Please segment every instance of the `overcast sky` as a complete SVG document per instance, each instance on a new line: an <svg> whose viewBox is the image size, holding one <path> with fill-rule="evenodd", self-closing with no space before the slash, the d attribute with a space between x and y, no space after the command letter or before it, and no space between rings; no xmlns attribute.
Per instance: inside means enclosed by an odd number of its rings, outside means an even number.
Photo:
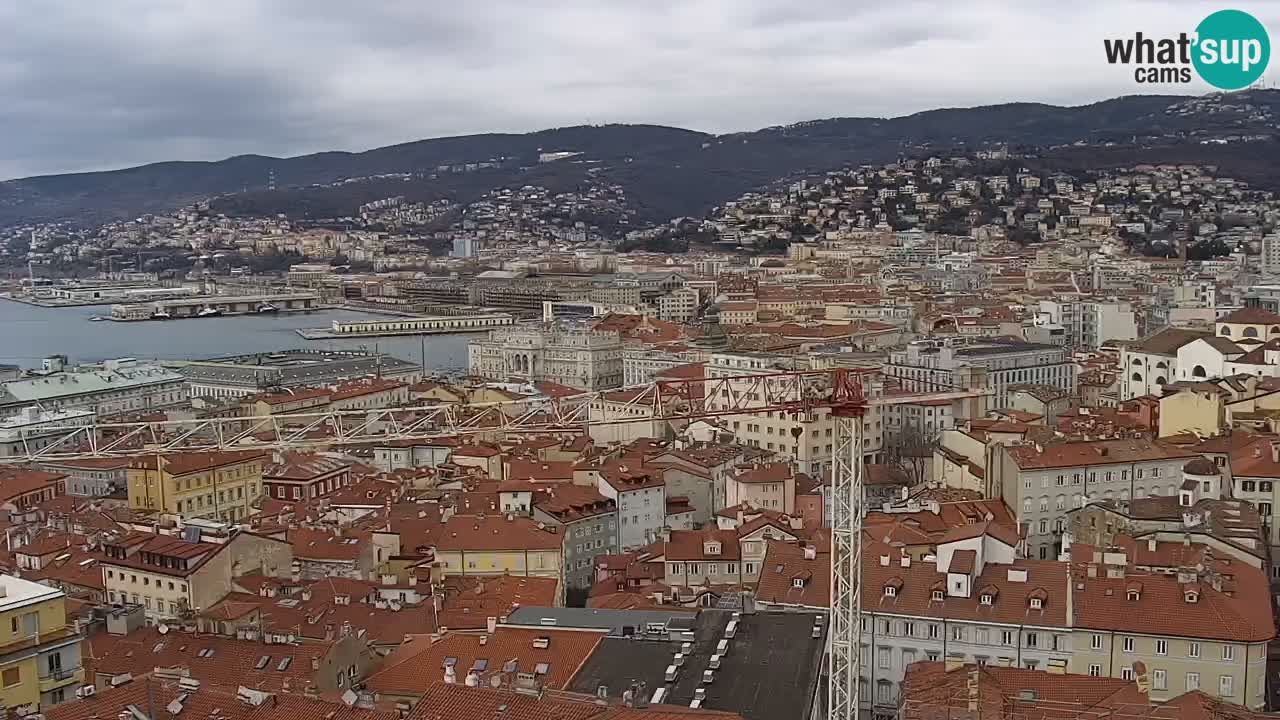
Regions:
<svg viewBox="0 0 1280 720"><path fill-rule="evenodd" d="M1136 92L1204 92L1205 85L1143 87L1133 82L1132 70L1104 63L1102 38L1191 31L1206 14L1229 5L1252 12L1275 33L1280 26L1280 2L1209 3L1191 2L913 0L281 0L0 0L0 178L116 167L173 159L205 160L249 153L292 155L330 149L357 150L433 136L611 122L662 123L718 133L825 117L902 115L926 109L1024 100L1073 105ZM1267 77L1280 77L1278 58Z"/></svg>

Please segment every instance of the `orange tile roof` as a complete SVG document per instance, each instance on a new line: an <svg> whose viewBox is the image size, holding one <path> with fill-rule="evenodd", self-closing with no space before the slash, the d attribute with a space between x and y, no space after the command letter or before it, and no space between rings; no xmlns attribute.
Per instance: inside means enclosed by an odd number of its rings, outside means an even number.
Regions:
<svg viewBox="0 0 1280 720"><path fill-rule="evenodd" d="M770 541L767 547L756 588L757 601L768 603L812 607L830 607L830 590L831 568L829 547L814 547L813 558L807 558L805 547L796 544L776 541ZM800 587L795 586L797 581L801 583Z"/></svg>
<svg viewBox="0 0 1280 720"><path fill-rule="evenodd" d="M1116 542L1126 553L1128 565L1122 578L1109 578L1104 568L1098 567L1093 578L1089 576L1088 564L1101 565L1101 556L1093 546L1074 543L1071 548L1074 616L1074 627L1159 635L1182 636L1241 642L1264 642L1276 637L1276 626L1271 612L1269 581L1264 571L1227 558L1216 558L1206 545L1158 542L1153 553L1146 544L1120 535ZM1127 591L1134 582L1142 583L1138 600L1131 600ZM1184 592L1195 587L1197 602L1188 602ZM1180 582L1179 572L1185 572L1190 567L1188 582ZM1195 571L1197 566L1203 566L1218 577Z"/></svg>
<svg viewBox="0 0 1280 720"><path fill-rule="evenodd" d="M433 536L434 544L440 551L469 551L532 550L557 550L562 547L563 536L551 527L540 529L537 523L527 518L517 517L508 520L504 515L473 515L457 514L440 524Z"/></svg>
<svg viewBox="0 0 1280 720"><path fill-rule="evenodd" d="M1198 456L1195 452L1147 439L1121 439L1096 441L1059 443L1043 446L1038 450L1034 445L1007 446L1007 452L1021 470L1078 467L1146 461L1170 460L1184 458L1188 460Z"/></svg>
<svg viewBox="0 0 1280 720"><path fill-rule="evenodd" d="M447 633L438 640L407 643L388 657L382 669L366 679L366 687L372 691L395 695L421 695L443 680L446 658L454 658L457 681L461 684L478 659L488 659L487 666L479 675L481 683L488 684L492 676L503 672L504 663L515 660L514 672L534 673L540 663L546 663L548 669L543 680L547 687L563 690L606 635L607 631L499 626L493 634L474 634ZM548 638L547 648L533 647L538 638Z"/></svg>
<svg viewBox="0 0 1280 720"><path fill-rule="evenodd" d="M131 673L135 678L145 676L158 667L184 667L190 671L190 676L204 683L225 687L244 686L269 692L280 692L287 685L291 690L300 692L310 685L315 672L312 666L313 659L320 661L323 668L333 643L313 642L285 645L265 645L259 642L209 635L197 635L174 631L162 635L157 627L143 627L123 637L100 632L89 637L87 643L95 672L113 674ZM268 671L254 671L254 665L262 655L272 655L273 661ZM286 657L293 658L283 671L276 670L277 664ZM201 656L200 650L213 650L213 655Z"/></svg>

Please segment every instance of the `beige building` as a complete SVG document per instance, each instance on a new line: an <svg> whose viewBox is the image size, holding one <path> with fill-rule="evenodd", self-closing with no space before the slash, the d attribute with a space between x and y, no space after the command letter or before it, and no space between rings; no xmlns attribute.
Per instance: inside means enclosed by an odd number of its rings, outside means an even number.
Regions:
<svg viewBox="0 0 1280 720"><path fill-rule="evenodd" d="M773 452L779 458L794 462L797 471L812 475L820 475L831 467L836 423L828 408L818 408L809 413L798 415L780 412L750 413L723 416L720 421L721 426L732 433L738 443ZM719 352L713 354L704 371L707 379L774 373L787 368L786 361L772 354L749 352ZM728 381L720 386L729 394L706 398L708 408L714 410L759 407L766 403L760 395L760 383L749 379ZM884 426L880 409L876 406L863 417L863 455L867 462L878 462L882 451ZM883 388L868 381L866 392L869 397L876 397Z"/></svg>
<svg viewBox="0 0 1280 720"><path fill-rule="evenodd" d="M200 518L224 522L238 522L254 512L253 505L263 491L262 470L271 458L268 454L255 451L227 451L223 452L192 452L163 455L142 455L132 461L127 472L129 507L136 510L178 515L186 519Z"/></svg>
<svg viewBox="0 0 1280 720"><path fill-rule="evenodd" d="M437 562L447 575L514 575L562 579L562 555L563 535L556 526L544 526L523 516L499 515L454 515L441 523L432 540Z"/></svg>
<svg viewBox="0 0 1280 720"><path fill-rule="evenodd" d="M1159 399L1158 437L1167 437L1184 433L1191 433L1204 437L1219 435L1227 428L1226 405L1228 392L1215 384L1207 382L1178 382L1166 387L1164 396Z"/></svg>
<svg viewBox="0 0 1280 720"><path fill-rule="evenodd" d="M1148 670L1153 700L1165 700L1194 689L1256 710L1266 707L1267 645L1275 636L1268 581L1265 571L1215 555L1204 545L1119 538L1119 547L1102 549L1084 544L1072 546L1072 672L1132 680L1133 664L1141 660Z"/></svg>
<svg viewBox="0 0 1280 720"><path fill-rule="evenodd" d="M188 614L210 608L228 594L235 577L256 573L273 576L288 576L293 560L291 546L286 542L246 532L198 532L195 526L188 526L189 535L177 536L138 531L104 541L101 565L108 603L136 603L144 607L148 618L186 618Z"/></svg>
<svg viewBox="0 0 1280 720"><path fill-rule="evenodd" d="M790 465L786 463L754 463L738 467L737 472L726 479L726 502L729 507L742 505L789 514L795 513L795 477Z"/></svg>

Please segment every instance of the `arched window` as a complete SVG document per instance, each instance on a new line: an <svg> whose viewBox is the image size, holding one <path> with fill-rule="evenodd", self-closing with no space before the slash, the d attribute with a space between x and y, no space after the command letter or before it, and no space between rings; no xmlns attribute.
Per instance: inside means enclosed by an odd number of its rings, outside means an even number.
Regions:
<svg viewBox="0 0 1280 720"><path fill-rule="evenodd" d="M1131 379L1136 382L1141 382L1142 378L1141 374L1137 372L1132 374Z"/></svg>
<svg viewBox="0 0 1280 720"><path fill-rule="evenodd" d="M1252 338L1258 337L1258 332L1256 328L1252 327L1247 327L1243 330L1242 335L1243 337Z"/></svg>
<svg viewBox="0 0 1280 720"><path fill-rule="evenodd" d="M1280 334L1280 325L1276 326L1272 326L1269 331L1269 333L1274 334Z"/></svg>
<svg viewBox="0 0 1280 720"><path fill-rule="evenodd" d="M1193 377L1203 378L1207 376L1207 372L1204 367L1200 365L1196 365L1194 368L1192 373Z"/></svg>
<svg viewBox="0 0 1280 720"><path fill-rule="evenodd" d="M1156 380L1156 384L1163 386L1168 382L1164 376L1158 376Z"/></svg>
<svg viewBox="0 0 1280 720"><path fill-rule="evenodd" d="M1223 336L1230 336L1230 327L1224 325L1221 329L1219 334Z"/></svg>
<svg viewBox="0 0 1280 720"><path fill-rule="evenodd" d="M1168 366L1166 362L1162 360L1157 363L1156 368L1159 369L1167 369Z"/></svg>
<svg viewBox="0 0 1280 720"><path fill-rule="evenodd" d="M1140 359L1135 358L1131 363L1133 366L1137 366L1141 367L1142 363Z"/></svg>

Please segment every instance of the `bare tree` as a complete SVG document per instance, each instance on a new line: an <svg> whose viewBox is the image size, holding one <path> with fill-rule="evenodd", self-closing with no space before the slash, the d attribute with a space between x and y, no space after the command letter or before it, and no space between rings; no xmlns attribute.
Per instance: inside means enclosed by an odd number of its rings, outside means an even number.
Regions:
<svg viewBox="0 0 1280 720"><path fill-rule="evenodd" d="M934 450L938 445L936 436L930 439L916 427L911 425L905 425L893 436L886 436L884 444L885 465L900 470L907 478L913 487L923 484L930 479L929 474Z"/></svg>

